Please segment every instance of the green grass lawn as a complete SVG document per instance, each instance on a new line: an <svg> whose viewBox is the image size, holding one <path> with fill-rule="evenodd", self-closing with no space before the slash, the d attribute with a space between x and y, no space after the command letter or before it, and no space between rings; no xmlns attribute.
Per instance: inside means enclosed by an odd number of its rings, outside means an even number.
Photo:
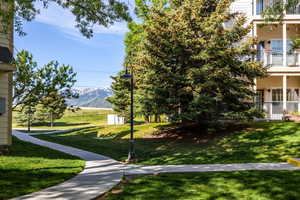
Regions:
<svg viewBox="0 0 300 200"><path fill-rule="evenodd" d="M20 141L19 139L13 138L13 145L9 156L0 156L0 199L7 199L34 192L62 182L74 176L78 173L83 170L85 162L75 157L43 147Z"/></svg>
<svg viewBox="0 0 300 200"><path fill-rule="evenodd" d="M299 188L300 178L300 171L244 171L242 172L218 172L183 174L167 174L156 176L147 176L137 177L132 181L128 181L124 180L120 186L116 187L109 193L105 197L106 200L175 200L296 200L300 199L300 192Z"/></svg>
<svg viewBox="0 0 300 200"><path fill-rule="evenodd" d="M77 128L82 127L95 126L102 125L106 124L107 120L107 114L110 114L114 112L110 110L105 110L93 109L83 110L83 109L76 112L75 113L68 110L67 110L62 118L55 121L54 126L55 127L50 127L50 123L40 124L33 124L32 129L60 129L58 130ZM16 112L14 112L13 115L13 127L16 128L27 128L26 126L22 126L18 125L16 120L17 116Z"/></svg>
<svg viewBox="0 0 300 200"><path fill-rule="evenodd" d="M136 150L139 160L138 164L147 165L170 164L200 164L233 163L262 162L283 162L290 157L300 157L300 124L291 122L258 122L247 124L248 128L242 130L229 133L219 133L221 136L214 139L195 141L173 138L156 138L151 136L151 133L158 131L165 124L145 124L135 126L136 146ZM72 146L93 152L109 156L117 160L124 161L127 157L128 148L129 126L126 125L122 126L106 126L94 128L89 128L79 131L64 134L46 135L36 136L39 138L58 143ZM201 129L198 133L201 134Z"/></svg>
<svg viewBox="0 0 300 200"><path fill-rule="evenodd" d="M48 130L31 130L30 132L27 130L18 130L19 132L32 134L33 133L44 133L51 132ZM50 131L52 132L52 130ZM53 131L55 131L54 129Z"/></svg>

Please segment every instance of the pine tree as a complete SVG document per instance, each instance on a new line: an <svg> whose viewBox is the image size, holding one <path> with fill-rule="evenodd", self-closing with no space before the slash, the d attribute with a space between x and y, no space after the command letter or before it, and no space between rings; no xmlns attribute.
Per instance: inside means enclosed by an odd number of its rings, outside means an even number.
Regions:
<svg viewBox="0 0 300 200"><path fill-rule="evenodd" d="M107 101L111 103L113 106L114 111L118 113L121 116L125 117L126 122L128 119L129 121L130 111L130 81L129 81L126 79L122 79L121 77L125 72L126 71L121 71L115 76L111 77L113 80L112 86L111 87L113 92L113 96L107 98Z"/></svg>
<svg viewBox="0 0 300 200"><path fill-rule="evenodd" d="M130 32L126 34L125 41L126 51L126 55L124 63L124 68L132 72L134 76L134 82L135 100L134 104L135 108L135 113L144 116L145 120L150 123L151 115L157 115L162 110L155 107L156 103L153 99L154 93L149 90L143 84L144 74L146 71L141 64L141 58L143 55L143 47L142 43L146 37L146 33L143 26L144 22L140 24L133 22L129 22L128 25ZM130 103L129 94L129 89L130 85L128 81L120 79L120 76L124 74L124 71L119 73L116 77L112 77L114 81L112 85L113 91L113 97L108 98L109 102L113 104L113 107L116 112L128 119L129 113L129 107ZM135 0L136 6L136 15L142 20L146 22L148 18L148 13L152 7L160 8L161 9L167 4L167 0Z"/></svg>
<svg viewBox="0 0 300 200"><path fill-rule="evenodd" d="M149 23L145 23L146 38L144 44L144 53L141 58L141 66L147 70L146 77L143 85L147 85L153 91L160 101L160 106L166 114L171 115L176 119L196 121L211 120L215 120L231 114L233 115L246 113L253 107L252 100L254 94L251 89L254 83L254 79L264 76L265 72L260 63L252 61L251 58L255 52L254 46L257 41L253 38L248 37L251 27L246 25L246 18L242 15L238 13L230 13L229 8L233 0L186 0L179 2L173 2L171 9L152 9L149 15ZM226 26L229 22L233 22L232 26Z"/></svg>

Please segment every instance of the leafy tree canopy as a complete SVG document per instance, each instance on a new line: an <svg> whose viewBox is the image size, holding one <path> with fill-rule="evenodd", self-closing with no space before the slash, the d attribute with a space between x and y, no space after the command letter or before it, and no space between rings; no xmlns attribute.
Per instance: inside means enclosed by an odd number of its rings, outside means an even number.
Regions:
<svg viewBox="0 0 300 200"><path fill-rule="evenodd" d="M13 100L14 104L13 106L13 110L16 110L17 107L21 108L22 111L24 107L20 105L26 105L25 107L33 104L33 103L38 101L40 92L42 89L42 85L38 84L38 77L37 70L38 72L38 67L37 63L33 60L33 56L27 51L23 50L17 54L13 64L16 66L16 71L13 72Z"/></svg>
<svg viewBox="0 0 300 200"><path fill-rule="evenodd" d="M37 7L37 3L42 3L43 8L47 8L51 3L57 4L63 8L71 11L75 17L76 22L76 26L81 32L85 36L89 38L93 36L93 27L96 25L101 25L106 27L112 24L116 21L125 20L130 20L127 4L120 0L1 0L0 13L1 24L3 27L7 27L11 25L12 18L14 18L15 31L21 35L26 34L23 32L22 25L23 21L32 21L36 15L40 13L40 9Z"/></svg>
<svg viewBox="0 0 300 200"><path fill-rule="evenodd" d="M56 61L52 61L42 67L38 67L37 63L33 60L33 56L27 51L23 50L17 54L14 64L17 69L13 74L13 85L14 91L13 95L14 109L23 110L24 107L29 106L34 107L38 104L42 104L46 106L51 104L49 99L57 100L59 102L63 100L73 98L77 98L79 95L72 90L76 81L76 74L71 66L67 65L61 65ZM61 103L58 105L62 105Z"/></svg>

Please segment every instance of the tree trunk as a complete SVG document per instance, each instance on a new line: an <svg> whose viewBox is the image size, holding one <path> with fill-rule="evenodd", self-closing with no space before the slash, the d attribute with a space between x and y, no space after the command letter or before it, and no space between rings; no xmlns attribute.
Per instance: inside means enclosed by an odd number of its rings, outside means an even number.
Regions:
<svg viewBox="0 0 300 200"><path fill-rule="evenodd" d="M51 128L53 128L54 121L53 118L53 113L50 113L50 120Z"/></svg>
<svg viewBox="0 0 300 200"><path fill-rule="evenodd" d="M155 115L155 123L160 123L161 122L161 118L160 115Z"/></svg>
<svg viewBox="0 0 300 200"><path fill-rule="evenodd" d="M144 115L144 119L146 123L150 123L150 120L149 117L150 119L149 115Z"/></svg>
<svg viewBox="0 0 300 200"><path fill-rule="evenodd" d="M28 127L28 131L30 134L31 130L31 115L32 114L28 113L28 125L27 123Z"/></svg>

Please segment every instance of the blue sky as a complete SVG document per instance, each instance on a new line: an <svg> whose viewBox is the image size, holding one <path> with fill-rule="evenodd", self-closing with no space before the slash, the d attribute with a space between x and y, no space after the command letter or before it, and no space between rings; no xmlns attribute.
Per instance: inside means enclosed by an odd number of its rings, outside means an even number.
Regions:
<svg viewBox="0 0 300 200"><path fill-rule="evenodd" d="M39 65L45 64L52 60L56 60L63 64L70 64L77 73L77 82L76 87L103 87L110 86L111 82L110 76L115 74L122 69L122 65L125 53L123 41L125 34L128 30L125 22L119 22L108 28L102 27L95 27L95 36L91 39L84 38L74 26L74 18L70 12L52 4L47 10L41 10L41 14L37 16L35 20L24 24L24 31L28 34L24 37L15 36L15 53L23 49L30 51ZM132 2L130 5L133 8Z"/></svg>

